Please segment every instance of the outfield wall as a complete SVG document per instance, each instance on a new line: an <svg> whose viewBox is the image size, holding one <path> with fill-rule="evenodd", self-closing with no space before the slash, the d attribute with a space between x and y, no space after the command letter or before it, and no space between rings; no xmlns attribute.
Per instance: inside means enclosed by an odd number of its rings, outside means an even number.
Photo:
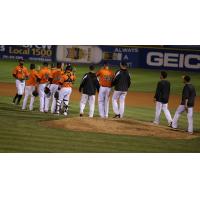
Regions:
<svg viewBox="0 0 200 200"><path fill-rule="evenodd" d="M52 45L0 45L0 59L17 59L22 58L35 61L62 62L68 62L82 64L89 64L93 63L98 65L102 65L106 61L113 66L118 66L122 60L126 61L129 67L138 67L150 69L168 69L184 71L196 71L200 72L200 50L196 49L182 49L161 47L139 46L114 46L98 45L94 46L88 45L60 45L58 46Z"/></svg>

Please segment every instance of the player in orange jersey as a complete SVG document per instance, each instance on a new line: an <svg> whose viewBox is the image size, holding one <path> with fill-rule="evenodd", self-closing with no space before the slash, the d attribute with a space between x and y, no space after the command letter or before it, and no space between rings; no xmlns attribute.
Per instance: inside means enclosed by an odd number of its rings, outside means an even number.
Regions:
<svg viewBox="0 0 200 200"><path fill-rule="evenodd" d="M62 76L64 73L61 68L61 62L60 64L58 61L57 66L55 69L51 70L51 77L49 78L50 84L48 87L49 87L50 91L50 95L45 97L45 112L48 112L49 108L49 104L52 97L53 100L52 101L51 109L51 113L55 113L56 109L56 98L54 96L57 90L58 90L59 84L60 81Z"/></svg>
<svg viewBox="0 0 200 200"><path fill-rule="evenodd" d="M68 65L66 68L65 73L62 77L59 83L61 87L61 88L59 92L59 96L57 102L56 114L60 114L60 108L62 103L63 103L64 111L63 115L64 114L66 117L68 114L68 108L70 96L72 92L72 87L73 83L76 79L76 77L72 71L72 69L71 65Z"/></svg>
<svg viewBox="0 0 200 200"><path fill-rule="evenodd" d="M101 118L108 118L109 106L109 102L111 89L112 85L112 81L114 77L114 73L113 72L109 67L107 62L105 62L103 68L100 69L96 74L99 80L100 88L98 98L99 109L99 113Z"/></svg>
<svg viewBox="0 0 200 200"><path fill-rule="evenodd" d="M26 109L26 105L29 97L30 95L31 97L29 108L30 111L33 110L33 106L35 98L32 93L36 90L37 85L38 73L35 69L35 64L31 64L30 67L30 71L28 80L26 81L25 92L25 96L23 102L22 110L25 110Z"/></svg>
<svg viewBox="0 0 200 200"><path fill-rule="evenodd" d="M44 62L42 68L41 66L41 70L39 72L39 89L40 105L40 112L45 112L44 107L45 109L45 97L46 95L44 91L46 86L47 86L47 85L49 81L50 76L51 78L51 72L49 68L48 70L48 63L46 62Z"/></svg>
<svg viewBox="0 0 200 200"><path fill-rule="evenodd" d="M25 80L28 79L28 75L29 76L27 68L24 65L24 59L19 59L19 65L15 67L12 74L13 76L16 80L16 84L17 92L14 98L13 99L13 103L15 103L17 99L17 102L16 104L19 105L21 99L24 92L25 84Z"/></svg>

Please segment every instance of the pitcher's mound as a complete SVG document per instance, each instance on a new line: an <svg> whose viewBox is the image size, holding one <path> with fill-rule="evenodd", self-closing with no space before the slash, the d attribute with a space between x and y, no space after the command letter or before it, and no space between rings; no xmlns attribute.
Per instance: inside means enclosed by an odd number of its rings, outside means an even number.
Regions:
<svg viewBox="0 0 200 200"><path fill-rule="evenodd" d="M153 136L172 139L190 139L195 138L200 136L196 134L194 135L189 135L188 133L181 131L175 131L170 129L170 128L162 126L158 126L151 123L138 121L131 119L106 119L106 120L98 118L85 118L75 117L73 118L69 118L44 122L42 122L42 125L50 127L61 128L74 131L85 132L91 132L112 134L119 135L143 136Z"/></svg>

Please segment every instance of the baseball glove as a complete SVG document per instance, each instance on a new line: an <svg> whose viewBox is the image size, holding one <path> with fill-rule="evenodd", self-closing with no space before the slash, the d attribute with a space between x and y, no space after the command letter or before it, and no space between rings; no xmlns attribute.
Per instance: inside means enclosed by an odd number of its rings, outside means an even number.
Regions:
<svg viewBox="0 0 200 200"><path fill-rule="evenodd" d="M57 90L54 95L54 98L57 99L59 98L59 92Z"/></svg>
<svg viewBox="0 0 200 200"><path fill-rule="evenodd" d="M50 89L47 87L45 87L44 92L47 96L50 92Z"/></svg>
<svg viewBox="0 0 200 200"><path fill-rule="evenodd" d="M36 97L38 96L38 91L36 90L35 89L32 93L33 96Z"/></svg>

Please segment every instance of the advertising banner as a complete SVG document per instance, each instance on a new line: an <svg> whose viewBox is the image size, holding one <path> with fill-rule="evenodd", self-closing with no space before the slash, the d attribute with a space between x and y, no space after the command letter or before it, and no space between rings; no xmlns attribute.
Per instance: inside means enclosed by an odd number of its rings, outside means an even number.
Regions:
<svg viewBox="0 0 200 200"><path fill-rule="evenodd" d="M72 46L66 45L68 46L57 46L56 59L60 62L84 63L91 64L91 63L98 64L102 64L106 61L111 65L119 65L122 60L126 61L129 66L132 67L138 66L139 50L136 48L129 47L113 46L78 46L70 45Z"/></svg>
<svg viewBox="0 0 200 200"><path fill-rule="evenodd" d="M50 62L55 60L55 56L56 46L52 45L0 45L0 58L3 59L16 59L23 58L28 60L39 61L45 61Z"/></svg>
<svg viewBox="0 0 200 200"><path fill-rule="evenodd" d="M138 67L139 65L139 49L137 48L132 47L112 46L99 46L102 50L102 62L107 61L112 65L119 65L122 60L126 62L129 67Z"/></svg>
<svg viewBox="0 0 200 200"><path fill-rule="evenodd" d="M139 66L144 68L163 69L169 69L185 71L200 71L200 51L198 50L193 50L173 49L165 49L143 48L145 49L140 49L140 53Z"/></svg>

